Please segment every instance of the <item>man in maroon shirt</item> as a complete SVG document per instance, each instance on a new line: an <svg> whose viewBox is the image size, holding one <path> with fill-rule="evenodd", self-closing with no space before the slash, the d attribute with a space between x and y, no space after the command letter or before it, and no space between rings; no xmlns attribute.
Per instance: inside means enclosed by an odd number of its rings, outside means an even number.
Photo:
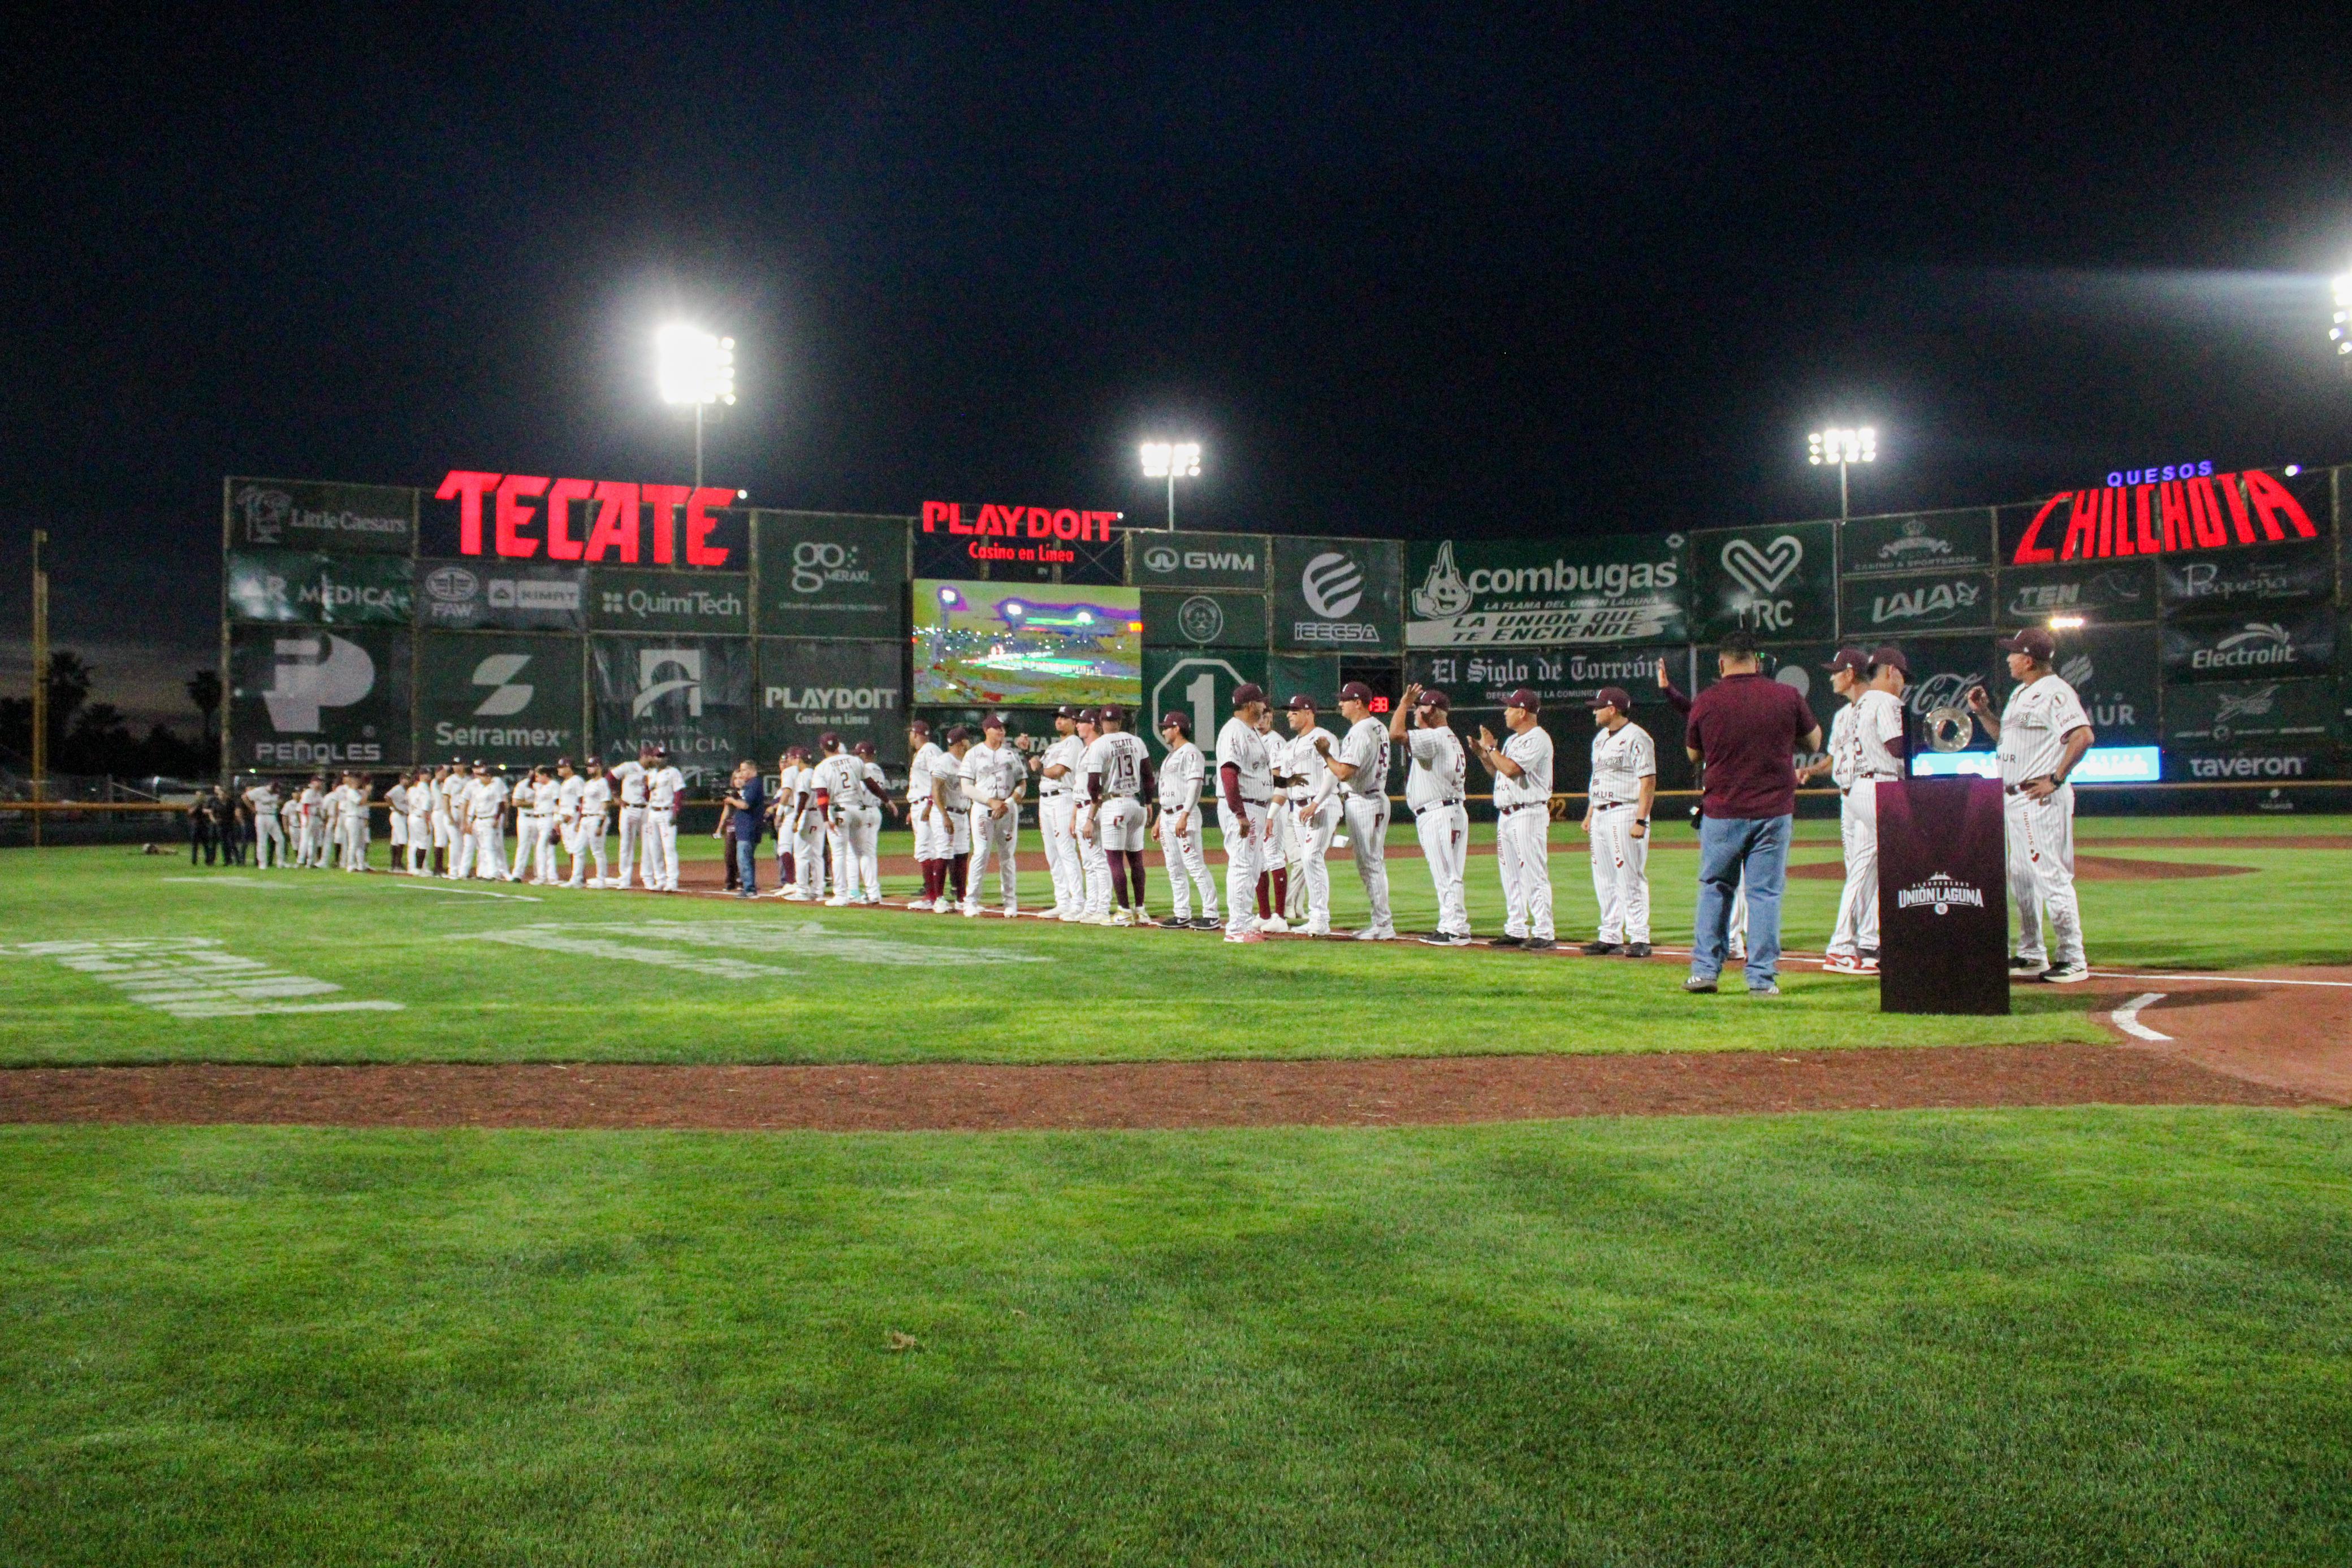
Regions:
<svg viewBox="0 0 2352 1568"><path fill-rule="evenodd" d="M1748 912L1747 984L1751 996L1776 996L1780 912L1795 802L1794 754L1819 749L1822 728L1798 691L1762 674L1753 636L1740 630L1726 637L1717 652L1720 680L1696 697L1685 724L1685 748L1690 759L1704 766L1698 893L1692 968L1685 990L1714 993L1725 960L1730 905L1745 876Z"/></svg>

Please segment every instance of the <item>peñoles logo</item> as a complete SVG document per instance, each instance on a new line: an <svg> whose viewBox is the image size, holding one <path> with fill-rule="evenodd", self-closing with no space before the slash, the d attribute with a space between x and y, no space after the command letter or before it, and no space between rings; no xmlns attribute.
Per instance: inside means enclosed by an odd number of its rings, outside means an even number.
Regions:
<svg viewBox="0 0 2352 1568"><path fill-rule="evenodd" d="M1905 910L1930 905L1939 917L1953 907L1984 908L1984 892L1971 884L1960 882L1942 873L1937 873L1922 882L1897 893L1897 907Z"/></svg>

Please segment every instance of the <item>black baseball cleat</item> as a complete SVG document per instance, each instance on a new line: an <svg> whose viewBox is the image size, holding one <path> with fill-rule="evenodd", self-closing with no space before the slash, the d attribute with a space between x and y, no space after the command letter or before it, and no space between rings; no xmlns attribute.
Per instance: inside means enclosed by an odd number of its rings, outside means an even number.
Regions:
<svg viewBox="0 0 2352 1568"><path fill-rule="evenodd" d="M2010 958L2008 967L2011 973L2030 973L2037 976L2048 967L2047 960L2032 959L2020 956Z"/></svg>
<svg viewBox="0 0 2352 1568"><path fill-rule="evenodd" d="M1501 947L1519 947L1526 945L1526 938L1506 935L1488 939L1488 946Z"/></svg>
<svg viewBox="0 0 2352 1568"><path fill-rule="evenodd" d="M2086 966L2077 963L2062 963L2044 969L2038 977L2042 983L2067 984L2078 983L2087 979L2089 973Z"/></svg>
<svg viewBox="0 0 2352 1568"><path fill-rule="evenodd" d="M1470 945L1471 938L1465 935L1454 934L1442 931L1433 931L1417 937L1422 944L1437 946L1455 946Z"/></svg>
<svg viewBox="0 0 2352 1568"><path fill-rule="evenodd" d="M1521 945L1525 950L1537 951L1553 949L1557 945L1554 939L1530 936Z"/></svg>
<svg viewBox="0 0 2352 1568"><path fill-rule="evenodd" d="M1630 958L1646 958L1652 955L1652 945L1645 942L1634 942L1627 945L1623 950L1624 956Z"/></svg>
<svg viewBox="0 0 2352 1568"><path fill-rule="evenodd" d="M1605 941L1596 940L1581 946L1580 951L1586 956L1603 956L1622 953L1625 950L1622 945Z"/></svg>
<svg viewBox="0 0 2352 1568"><path fill-rule="evenodd" d="M1214 931L1222 928L1223 922L1216 917L1201 916L1189 923L1193 929L1204 931Z"/></svg>

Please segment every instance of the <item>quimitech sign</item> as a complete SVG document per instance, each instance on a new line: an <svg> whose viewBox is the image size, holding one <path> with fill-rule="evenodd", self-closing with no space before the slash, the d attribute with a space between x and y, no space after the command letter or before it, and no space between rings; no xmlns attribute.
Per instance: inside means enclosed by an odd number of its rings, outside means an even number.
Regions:
<svg viewBox="0 0 2352 1568"><path fill-rule="evenodd" d="M636 565L649 542L651 565L717 568L726 565L732 551L709 542L719 522L710 513L737 500L734 489L646 484L450 470L436 491L436 499L458 501L460 554L483 555L486 500L489 508L489 542L493 554L503 559L530 559L544 549L550 560ZM685 509L683 555L680 559L677 513ZM641 526L649 508L651 528Z"/></svg>
<svg viewBox="0 0 2352 1568"><path fill-rule="evenodd" d="M2012 566L2171 553L2317 538L2319 529L2296 498L2272 474L2253 469L2241 474L2224 474L2060 493L2043 504L2022 532L2007 561Z"/></svg>

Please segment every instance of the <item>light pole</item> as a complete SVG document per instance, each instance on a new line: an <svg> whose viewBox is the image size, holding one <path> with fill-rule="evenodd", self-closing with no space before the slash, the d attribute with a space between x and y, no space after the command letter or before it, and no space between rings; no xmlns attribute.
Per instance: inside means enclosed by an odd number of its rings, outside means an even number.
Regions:
<svg viewBox="0 0 2352 1568"><path fill-rule="evenodd" d="M1146 442L1139 445L1144 476L1165 479L1167 483L1168 508L1167 531L1175 531L1174 493L1176 478L1196 476L1200 474L1201 444L1196 442L1177 443Z"/></svg>
<svg viewBox="0 0 2352 1568"><path fill-rule="evenodd" d="M663 402L672 405L691 404L695 412L695 488L702 488L705 413L713 404L734 404L734 339L713 336L690 326L675 324L662 328L656 335L658 386Z"/></svg>
<svg viewBox="0 0 2352 1568"><path fill-rule="evenodd" d="M2347 272L2333 280L2334 312L2330 336L2338 361L2347 376L2352 376L2352 272Z"/></svg>
<svg viewBox="0 0 2352 1568"><path fill-rule="evenodd" d="M1864 426L1857 428L1830 428L1809 434L1809 461L1812 465L1835 465L1840 478L1841 524L1849 517L1848 467L1854 463L1870 464L1875 460L1875 428Z"/></svg>

